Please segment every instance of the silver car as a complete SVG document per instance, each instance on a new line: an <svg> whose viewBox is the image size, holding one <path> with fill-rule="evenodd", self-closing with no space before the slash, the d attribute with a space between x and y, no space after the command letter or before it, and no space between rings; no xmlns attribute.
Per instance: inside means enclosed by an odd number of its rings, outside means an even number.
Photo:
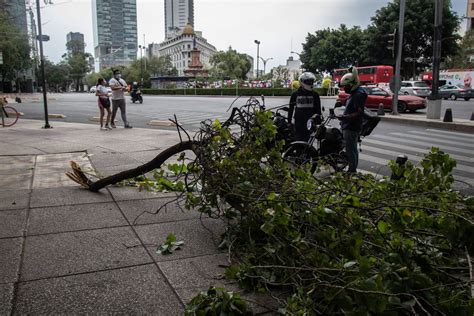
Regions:
<svg viewBox="0 0 474 316"><path fill-rule="evenodd" d="M419 96L417 97L422 97L426 98L427 97L431 94L431 90L429 86L426 82L422 81L402 81L400 91L401 94Z"/></svg>

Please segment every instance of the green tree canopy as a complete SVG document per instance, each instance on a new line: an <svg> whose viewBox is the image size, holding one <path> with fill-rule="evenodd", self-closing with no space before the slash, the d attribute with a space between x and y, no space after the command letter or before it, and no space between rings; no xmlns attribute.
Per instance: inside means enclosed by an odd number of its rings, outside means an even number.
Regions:
<svg viewBox="0 0 474 316"><path fill-rule="evenodd" d="M48 90L49 91L59 92L68 90L67 88L71 82L70 75L71 70L69 64L64 61L56 64L52 62L45 58L45 65L44 63L45 71L45 77ZM38 69L36 73L38 74L38 81L41 82L42 80L42 75L40 70Z"/></svg>
<svg viewBox="0 0 474 316"><path fill-rule="evenodd" d="M252 67L251 63L245 54L239 53L230 46L227 51L220 51L213 55L210 61L212 68L210 73L212 77L220 78L224 77L228 77L232 79L246 79L247 74Z"/></svg>
<svg viewBox="0 0 474 316"><path fill-rule="evenodd" d="M3 56L3 62L0 66L0 75L2 82L15 80L19 71L26 70L31 66L30 47L28 41L27 34L23 33L11 23L11 20L5 12L0 12L0 50Z"/></svg>
<svg viewBox="0 0 474 316"><path fill-rule="evenodd" d="M474 68L474 62L470 60L474 53L474 30L470 29L472 30L467 31L462 40L460 44L460 48L457 55L452 58L453 59L446 63L447 67L451 68L455 68L466 69Z"/></svg>

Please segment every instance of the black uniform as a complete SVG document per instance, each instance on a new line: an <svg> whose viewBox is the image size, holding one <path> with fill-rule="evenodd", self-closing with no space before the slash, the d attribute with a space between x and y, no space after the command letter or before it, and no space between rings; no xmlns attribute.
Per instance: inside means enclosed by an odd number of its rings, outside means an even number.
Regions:
<svg viewBox="0 0 474 316"><path fill-rule="evenodd" d="M294 111L295 123L295 132L296 140L301 141L308 141L310 133L307 129L307 120L315 114L321 114L321 103L319 94L313 91L308 91L301 86L297 91L293 92L290 99L290 106L288 114L288 122L292 122L293 113Z"/></svg>

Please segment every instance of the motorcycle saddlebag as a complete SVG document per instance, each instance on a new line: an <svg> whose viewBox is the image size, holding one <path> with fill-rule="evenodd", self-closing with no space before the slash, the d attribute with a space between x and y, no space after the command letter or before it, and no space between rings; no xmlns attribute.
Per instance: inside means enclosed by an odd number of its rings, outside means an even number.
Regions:
<svg viewBox="0 0 474 316"><path fill-rule="evenodd" d="M378 124L380 120L380 117L379 117L373 112L367 109L364 109L364 112L362 116L362 126L360 135L362 136L366 136L370 135L373 130Z"/></svg>

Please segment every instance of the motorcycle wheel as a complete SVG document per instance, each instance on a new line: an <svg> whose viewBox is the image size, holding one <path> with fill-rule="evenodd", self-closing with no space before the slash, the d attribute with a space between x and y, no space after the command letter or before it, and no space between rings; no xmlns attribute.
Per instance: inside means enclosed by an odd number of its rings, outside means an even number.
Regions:
<svg viewBox="0 0 474 316"><path fill-rule="evenodd" d="M303 166L307 164L311 165L310 171L313 173L316 171L317 167L318 154L316 149L312 146L305 143L296 143L290 145L283 154L283 158L287 161L296 166Z"/></svg>
<svg viewBox="0 0 474 316"><path fill-rule="evenodd" d="M140 97L139 103L142 104L143 103L143 99L141 98Z"/></svg>
<svg viewBox="0 0 474 316"><path fill-rule="evenodd" d="M135 100L132 99L132 103L135 103Z"/></svg>

